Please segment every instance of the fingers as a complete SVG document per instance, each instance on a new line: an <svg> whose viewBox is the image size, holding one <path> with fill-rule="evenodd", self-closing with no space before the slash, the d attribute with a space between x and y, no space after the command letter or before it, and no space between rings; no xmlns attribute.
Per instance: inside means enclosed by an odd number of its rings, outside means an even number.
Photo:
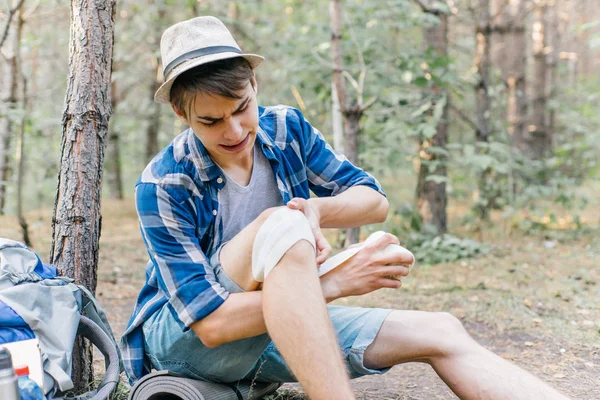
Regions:
<svg viewBox="0 0 600 400"><path fill-rule="evenodd" d="M385 277L394 276L403 277L408 275L410 271L408 267L401 265L387 265L385 266L373 267L373 273L379 276Z"/></svg>
<svg viewBox="0 0 600 400"><path fill-rule="evenodd" d="M400 280L394 279L391 277L384 277L386 278L381 278L377 283L380 288L386 288L397 289L401 287L402 286L402 282Z"/></svg>
<svg viewBox="0 0 600 400"><path fill-rule="evenodd" d="M399 245L400 243L397 237L389 233L385 233L380 237L373 242L365 246L365 248L373 250L380 250L384 249L387 245L391 244L395 244Z"/></svg>
<svg viewBox="0 0 600 400"><path fill-rule="evenodd" d="M400 265L409 266L413 264L415 260L413 254L407 250L400 247L395 247L397 248L385 249L383 251L379 251L373 256L376 257L376 263L382 265Z"/></svg>
<svg viewBox="0 0 600 400"><path fill-rule="evenodd" d="M317 253L316 262L318 265L326 261L332 252L332 248L320 230L317 232L315 232L315 240L317 248Z"/></svg>
<svg viewBox="0 0 600 400"><path fill-rule="evenodd" d="M300 198L292 198L287 204L288 208L299 210L304 212L306 203L306 199Z"/></svg>

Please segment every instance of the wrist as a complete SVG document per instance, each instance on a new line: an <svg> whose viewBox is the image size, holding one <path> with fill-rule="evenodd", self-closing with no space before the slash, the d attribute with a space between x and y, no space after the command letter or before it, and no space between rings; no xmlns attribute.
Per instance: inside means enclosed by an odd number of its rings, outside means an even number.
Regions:
<svg viewBox="0 0 600 400"><path fill-rule="evenodd" d="M309 198L307 201L308 203L311 207L316 215L318 222L319 220L319 225L321 225L322 227L323 221L323 208L322 210L323 203L322 199L318 198Z"/></svg>
<svg viewBox="0 0 600 400"><path fill-rule="evenodd" d="M335 283L334 279L330 276L325 276L320 278L321 287L324 298L327 304L341 297L338 285Z"/></svg>

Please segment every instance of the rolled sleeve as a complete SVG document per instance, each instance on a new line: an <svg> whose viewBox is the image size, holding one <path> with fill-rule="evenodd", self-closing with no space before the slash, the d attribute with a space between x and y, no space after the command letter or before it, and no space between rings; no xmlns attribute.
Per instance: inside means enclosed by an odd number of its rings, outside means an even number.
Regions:
<svg viewBox="0 0 600 400"><path fill-rule="evenodd" d="M306 150L306 163L307 175L311 190L318 196L334 196L339 194L351 187L360 185L369 187L386 196L379 182L370 174L358 167L352 164L343 154L336 152L324 138L321 132L310 124L298 110L293 110L296 112L301 124L301 134Z"/></svg>
<svg viewBox="0 0 600 400"><path fill-rule="evenodd" d="M136 187L136 204L143 238L156 271L157 285L167 298L169 303L185 327L207 316L221 305L230 294L216 282L213 269L201 247L196 234L198 225L193 206L189 200L176 200L164 189L156 184L141 184Z"/></svg>

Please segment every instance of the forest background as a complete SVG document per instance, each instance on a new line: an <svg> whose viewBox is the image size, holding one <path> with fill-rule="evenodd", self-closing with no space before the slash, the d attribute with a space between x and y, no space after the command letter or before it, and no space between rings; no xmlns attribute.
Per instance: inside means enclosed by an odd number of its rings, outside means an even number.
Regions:
<svg viewBox="0 0 600 400"><path fill-rule="evenodd" d="M161 78L159 43L163 29L178 21L200 15L214 15L226 22L244 51L265 55L266 61L257 71L260 104L286 104L299 108L337 149L381 180L391 204L389 219L381 226L363 228L360 238L377 228L392 231L416 255L419 266L400 293L381 291L365 298L343 300L348 304L449 311L461 318L473 336L492 349L524 365L577 398L598 398L600 314L597 262L600 258L598 157L600 149L600 11L593 0L350 0L342 1L252 0L244 1L124 0L117 2L114 17L114 45L109 96L112 114L106 135L99 138L104 157L102 175L102 231L99 260L91 284L107 307L118 334L122 331L142 282L146 254L139 235L132 197L134 183L149 160L185 128L169 108L151 101ZM0 11L0 236L29 242L44 258L51 250L52 209L56 196L61 153L61 134L68 81L74 79L68 63L72 4L65 0L11 0ZM365 398L446 398L450 394L431 372L418 366L394 369L384 382L364 379L356 389ZM333 245L357 241L358 231L327 233Z"/></svg>

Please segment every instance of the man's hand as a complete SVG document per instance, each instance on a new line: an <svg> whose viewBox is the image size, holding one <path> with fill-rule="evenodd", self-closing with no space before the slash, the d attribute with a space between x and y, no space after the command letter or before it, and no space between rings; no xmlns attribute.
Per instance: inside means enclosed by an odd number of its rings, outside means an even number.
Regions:
<svg viewBox="0 0 600 400"><path fill-rule="evenodd" d="M413 263L414 259L397 253L391 254L386 254L382 251L388 244L399 244L398 240L394 235L387 233L372 243L366 246L348 260L321 277L321 282L324 295L328 301L338 298L365 294L383 288L400 288L403 282L389 277L408 275L409 269L405 266Z"/></svg>
<svg viewBox="0 0 600 400"><path fill-rule="evenodd" d="M298 210L304 213L310 224L315 240L317 253L316 260L317 266L327 260L332 251L331 247L321 230L320 223L320 214L318 208L312 206L308 200L301 198L294 198L287 203L287 206L291 209Z"/></svg>

